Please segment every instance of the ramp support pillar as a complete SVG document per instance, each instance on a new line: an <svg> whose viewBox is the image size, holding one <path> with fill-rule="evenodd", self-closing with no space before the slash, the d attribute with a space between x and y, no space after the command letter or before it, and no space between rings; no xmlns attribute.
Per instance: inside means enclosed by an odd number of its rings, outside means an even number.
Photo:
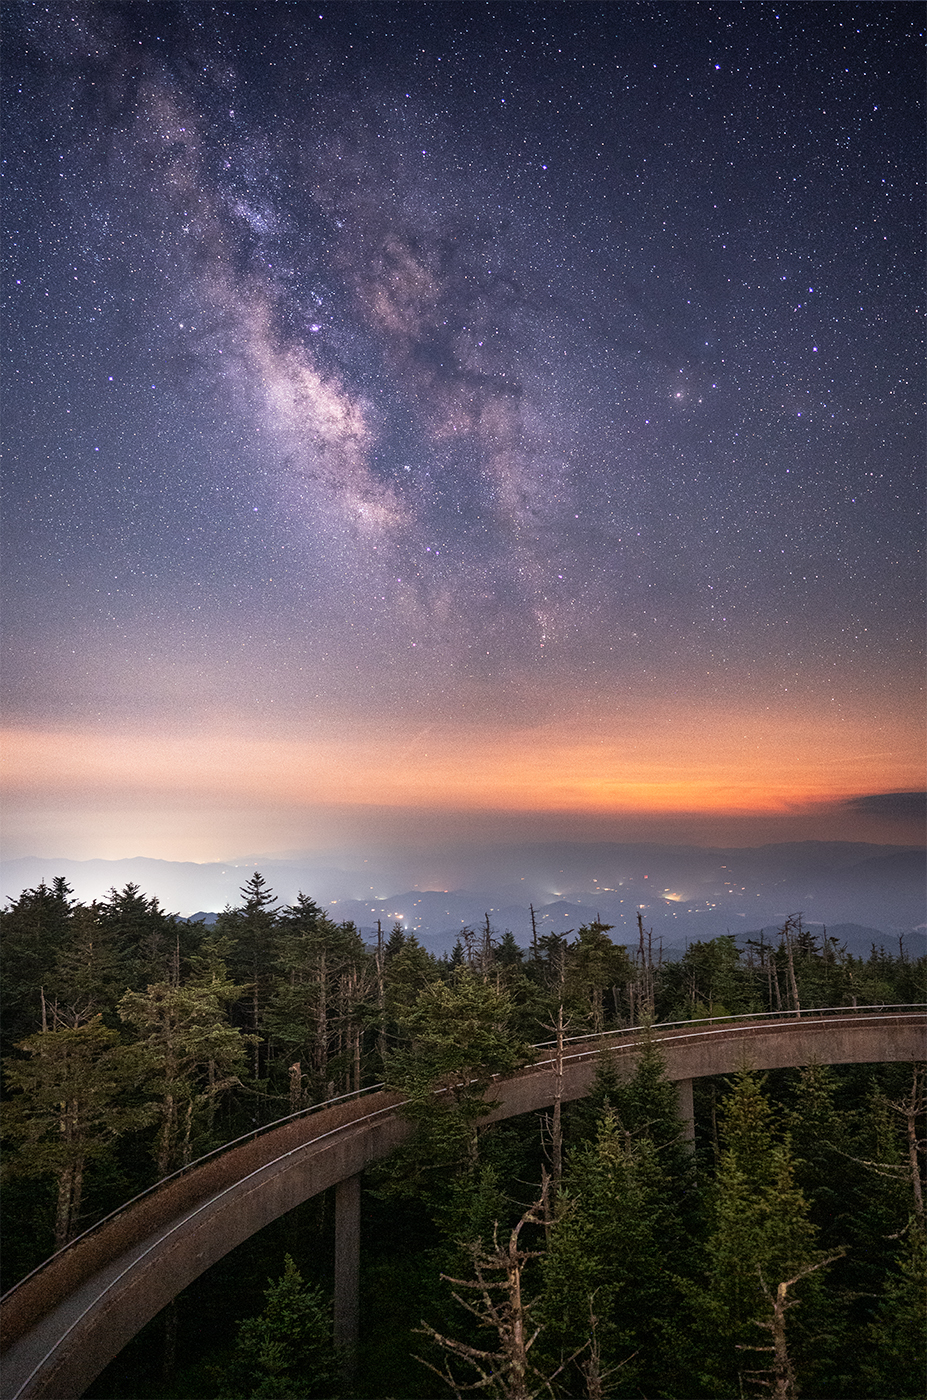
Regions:
<svg viewBox="0 0 927 1400"><path fill-rule="evenodd" d="M360 1218L361 1175L357 1174L338 1183L336 1187L335 1216L334 1338L335 1344L343 1349L345 1357L345 1379L350 1382L354 1378L357 1356L359 1316Z"/></svg>
<svg viewBox="0 0 927 1400"><path fill-rule="evenodd" d="M676 1083L679 1113L683 1128L682 1136L684 1144L690 1152L694 1152L695 1146L695 1135L693 1089L693 1079L679 1079Z"/></svg>

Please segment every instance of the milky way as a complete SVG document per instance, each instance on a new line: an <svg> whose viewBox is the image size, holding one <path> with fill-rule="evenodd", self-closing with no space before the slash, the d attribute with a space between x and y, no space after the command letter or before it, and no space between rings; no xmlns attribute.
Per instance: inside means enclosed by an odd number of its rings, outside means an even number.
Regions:
<svg viewBox="0 0 927 1400"><path fill-rule="evenodd" d="M730 765L797 726L848 757L817 784L838 793L918 785L911 735L922 665L922 422L917 330L922 309L922 9L908 4L528 5L89 4L4 6L6 308L6 711L13 724L37 732L235 728L309 736L350 720L363 736L407 723L404 745L430 725L503 733L514 725L617 734L646 754L696 714L732 714ZM850 761L867 747L877 758L857 774Z"/></svg>

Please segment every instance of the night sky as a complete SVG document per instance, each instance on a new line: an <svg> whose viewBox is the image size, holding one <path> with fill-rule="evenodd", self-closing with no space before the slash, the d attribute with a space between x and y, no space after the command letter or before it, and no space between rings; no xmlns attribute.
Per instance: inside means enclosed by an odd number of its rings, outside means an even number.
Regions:
<svg viewBox="0 0 927 1400"><path fill-rule="evenodd" d="M549 835L622 839L918 839L905 794L923 787L923 7L917 3L381 4L4 4L4 691L8 853L209 859L351 842Z"/></svg>

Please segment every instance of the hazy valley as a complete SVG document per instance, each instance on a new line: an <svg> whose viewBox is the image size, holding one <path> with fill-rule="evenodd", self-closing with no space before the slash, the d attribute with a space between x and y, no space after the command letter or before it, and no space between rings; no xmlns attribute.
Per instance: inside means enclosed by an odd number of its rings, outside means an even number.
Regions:
<svg viewBox="0 0 927 1400"><path fill-rule="evenodd" d="M636 943L638 911L658 948L671 957L688 943L730 933L740 936L779 925L787 915L800 912L808 925L823 925L855 954L867 954L872 942L904 935L906 950L916 956L927 948L927 895L924 851L918 848L843 842L802 842L729 849L649 844L588 843L475 846L417 862L406 854L364 862L348 853L337 862L307 855L284 858L257 854L213 864L137 859L80 861L26 857L0 865L3 897L15 898L21 890L62 874L80 899L103 898L109 889L134 882L172 913L209 916L238 901L240 886L258 868L283 904L293 900L300 890L317 900L338 921L352 921L369 940L379 921L386 932L398 921L436 955L450 950L462 927L481 928L487 916L498 935L509 929L522 947L530 943L532 906L538 933L574 931L597 915L612 926L615 943ZM434 888L434 871L444 875L447 888Z"/></svg>

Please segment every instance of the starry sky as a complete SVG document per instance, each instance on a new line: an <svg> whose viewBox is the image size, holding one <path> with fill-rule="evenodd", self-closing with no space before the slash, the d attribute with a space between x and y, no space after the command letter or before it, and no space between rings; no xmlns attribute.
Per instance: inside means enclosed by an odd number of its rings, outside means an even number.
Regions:
<svg viewBox="0 0 927 1400"><path fill-rule="evenodd" d="M86 3L4 3L4 801L7 853L208 860L349 844L536 837L758 842L785 839L918 840L912 794L923 787L923 6L904 3Z"/></svg>

